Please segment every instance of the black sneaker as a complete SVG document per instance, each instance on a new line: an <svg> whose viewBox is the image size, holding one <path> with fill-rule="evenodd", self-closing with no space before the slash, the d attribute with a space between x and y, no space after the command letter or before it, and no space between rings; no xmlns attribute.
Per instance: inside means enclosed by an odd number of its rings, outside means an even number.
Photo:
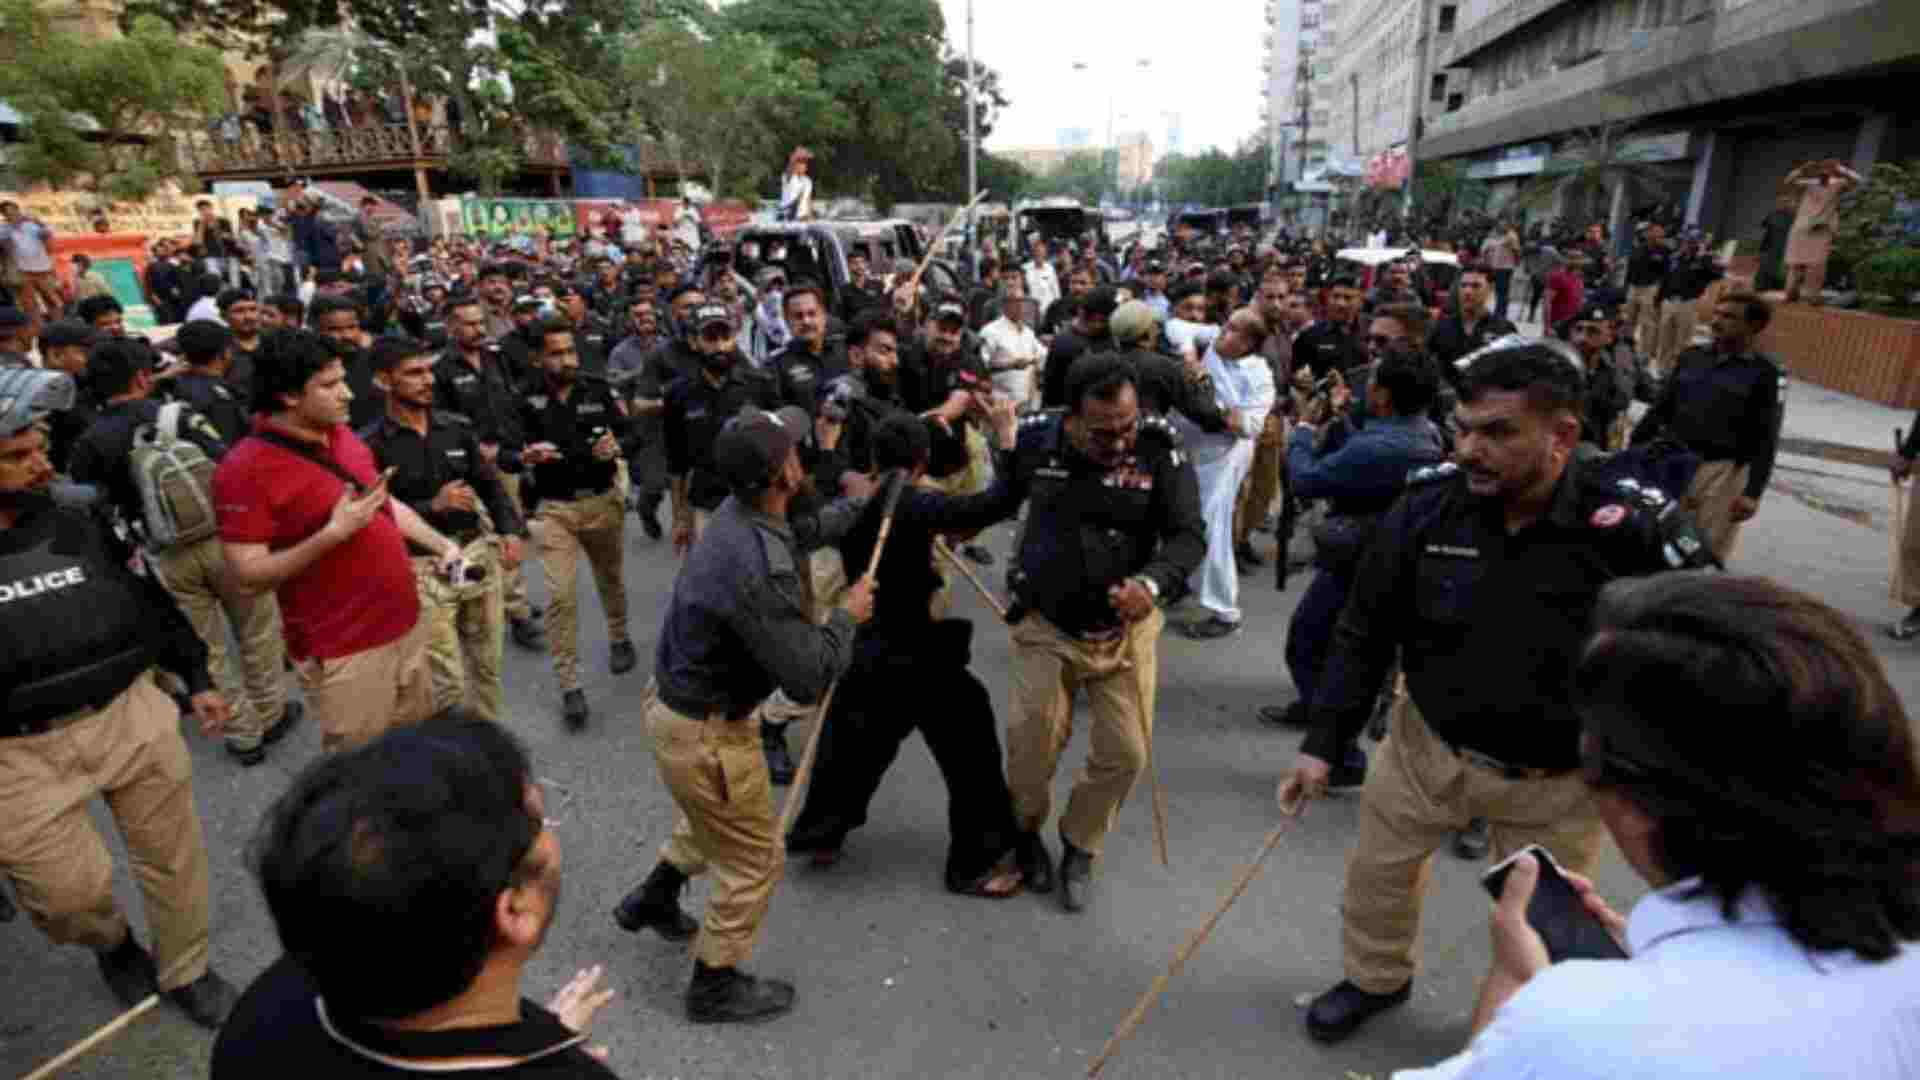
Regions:
<svg viewBox="0 0 1920 1080"><path fill-rule="evenodd" d="M1909 640L1920 635L1920 608L1916 608L1902 618L1888 627L1886 633L1893 639L1902 641Z"/></svg>
<svg viewBox="0 0 1920 1080"><path fill-rule="evenodd" d="M712 968L697 960L686 995L686 1007L688 1020L695 1023L755 1022L774 1018L791 1010L796 991L791 984L780 980L755 978L732 967Z"/></svg>
<svg viewBox="0 0 1920 1080"><path fill-rule="evenodd" d="M1038 832L1026 832L1016 838L1015 847L1016 866L1020 870L1027 891L1038 894L1044 894L1052 891L1055 884L1055 872L1054 861Z"/></svg>
<svg viewBox="0 0 1920 1080"><path fill-rule="evenodd" d="M1476 861L1485 857L1488 853L1490 846L1489 823L1483 818L1473 818L1467 826L1455 835L1452 847L1455 855L1465 860Z"/></svg>
<svg viewBox="0 0 1920 1080"><path fill-rule="evenodd" d="M96 959L102 975L116 999L125 1008L131 1008L149 996L158 992L156 967L150 955L137 943L130 930L123 942L113 949L96 951Z"/></svg>
<svg viewBox="0 0 1920 1080"><path fill-rule="evenodd" d="M642 497L635 503L635 511L641 522L644 530L650 541L660 541L665 534L658 517L661 500L657 496L652 498Z"/></svg>
<svg viewBox="0 0 1920 1080"><path fill-rule="evenodd" d="M590 709L581 689L574 689L563 692L563 722L569 730L578 731L585 728L590 717Z"/></svg>
<svg viewBox="0 0 1920 1080"><path fill-rule="evenodd" d="M686 876L669 862L661 860L643 883L633 889L615 909L613 916L617 925L628 932L636 933L643 929L652 929L664 939L677 942L691 939L699 931L699 923L686 914L680 905L680 895L687 881Z"/></svg>
<svg viewBox="0 0 1920 1080"><path fill-rule="evenodd" d="M631 671L637 665L637 654L632 641L616 641L610 647L610 671L617 675Z"/></svg>
<svg viewBox="0 0 1920 1080"><path fill-rule="evenodd" d="M1385 994L1369 993L1344 980L1314 1000L1307 1011L1306 1024L1310 1036L1321 1043L1336 1043L1348 1038L1363 1024L1374 1016L1405 1003L1410 997L1411 981L1397 991Z"/></svg>
<svg viewBox="0 0 1920 1080"><path fill-rule="evenodd" d="M252 767L263 762L267 755L267 748L283 739L289 731L299 723L303 716L303 705L295 700L284 703L282 716L263 733L259 744L249 748L238 747L231 743L226 744L226 752L244 767Z"/></svg>
<svg viewBox="0 0 1920 1080"><path fill-rule="evenodd" d="M211 969L191 984L164 992L167 999L182 1010L193 1022L205 1028L216 1030L223 1024L237 1002L238 994L228 982Z"/></svg>

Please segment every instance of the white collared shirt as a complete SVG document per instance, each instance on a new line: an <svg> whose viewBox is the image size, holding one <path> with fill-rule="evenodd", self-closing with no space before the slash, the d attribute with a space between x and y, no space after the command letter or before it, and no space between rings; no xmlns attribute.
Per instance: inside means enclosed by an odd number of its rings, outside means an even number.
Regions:
<svg viewBox="0 0 1920 1080"><path fill-rule="evenodd" d="M983 358L989 369L996 390L1023 407L1031 395L1034 371L1047 354L1031 327L1002 316L981 329L979 334ZM1031 366L1009 367L1001 366L1017 361Z"/></svg>
<svg viewBox="0 0 1920 1080"><path fill-rule="evenodd" d="M1045 312L1062 294L1057 272L1051 263L1029 260L1022 269L1027 289L1027 295L1034 303L1036 311Z"/></svg>
<svg viewBox="0 0 1920 1080"><path fill-rule="evenodd" d="M1429 1068L1397 1071L1396 1080L1502 1080L1506 1078L1693 1080L1766 1080L1815 1077L1879 1080L1920 1076L1920 949L1909 946L1887 963L1865 963L1850 953L1811 953L1792 939L1762 898L1749 890L1729 923L1713 898L1683 899L1693 882L1683 882L1647 895L1633 908L1628 927L1630 961L1565 961L1538 974L1501 1007L1492 1022L1462 1054Z"/></svg>
<svg viewBox="0 0 1920 1080"><path fill-rule="evenodd" d="M1255 438L1262 432L1268 414L1275 405L1276 391L1271 369L1263 355L1254 352L1233 361L1217 353L1217 339L1206 351L1205 365L1210 375L1217 403L1222 411L1237 410L1241 413L1239 425L1217 433L1202 432L1196 427L1187 433L1195 463L1207 463L1225 455L1236 442Z"/></svg>

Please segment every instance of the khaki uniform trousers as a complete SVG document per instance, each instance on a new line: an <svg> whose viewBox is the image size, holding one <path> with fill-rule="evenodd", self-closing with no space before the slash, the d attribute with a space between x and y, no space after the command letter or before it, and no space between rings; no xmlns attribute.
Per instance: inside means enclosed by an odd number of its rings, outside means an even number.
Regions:
<svg viewBox="0 0 1920 1080"><path fill-rule="evenodd" d="M499 556L500 539L489 536L474 540L463 548L468 566L482 568L487 576L476 582L449 583L441 572L435 557L417 556L411 559L421 607L421 621L426 624L426 651L434 711L464 703L488 721L500 720L505 629L503 571Z"/></svg>
<svg viewBox="0 0 1920 1080"><path fill-rule="evenodd" d="M1697 301L1671 299L1662 302L1659 315L1657 343L1645 353L1653 375L1664 378L1673 368L1680 353L1689 347L1697 321Z"/></svg>
<svg viewBox="0 0 1920 1080"><path fill-rule="evenodd" d="M1348 865L1343 906L1343 947L1346 978L1368 993L1390 993L1414 976L1421 910L1433 853L1476 816L1487 819L1495 861L1531 843L1541 843L1566 869L1589 875L1600 853L1605 832L1579 771L1546 778L1513 780L1459 756L1433 733L1409 698L1402 695L1393 709L1389 737L1378 748L1361 794L1359 832Z"/></svg>
<svg viewBox="0 0 1920 1080"><path fill-rule="evenodd" d="M1010 630L1014 648L1011 709L1007 737L1006 768L1015 819L1023 831L1037 832L1051 816L1051 786L1060 755L1072 734L1074 692L1083 690L1092 713L1087 761L1060 819L1060 833L1075 847L1097 856L1120 808L1142 771L1150 765L1152 728L1157 687L1157 643L1165 620L1158 608L1111 643L1086 642L1066 635L1037 612L1030 612Z"/></svg>
<svg viewBox="0 0 1920 1080"><path fill-rule="evenodd" d="M627 600L624 585L624 549L625 505L617 484L604 493L571 500L543 500L539 506L537 539L548 597L545 624L557 683L563 692L579 688L577 645L577 575L579 558L585 554L606 615L611 643L628 641Z"/></svg>
<svg viewBox="0 0 1920 1080"><path fill-rule="evenodd" d="M273 592L248 593L233 583L226 569L222 543L216 536L151 555L148 561L209 650L208 668L220 692L233 708L225 733L226 743L235 750L248 751L260 746L263 733L282 718L286 706L285 647L277 599ZM239 646L238 659L229 651L227 629L230 624Z"/></svg>
<svg viewBox="0 0 1920 1080"><path fill-rule="evenodd" d="M650 695L644 714L659 771L681 812L671 835L662 848L660 857L691 877L711 870L713 881L695 956L709 967L735 967L749 959L773 893L784 871L784 842L777 832L771 785L757 725L752 719L730 720L718 715L704 720L680 713Z"/></svg>
<svg viewBox="0 0 1920 1080"><path fill-rule="evenodd" d="M346 750L373 740L391 727L418 724L433 715L434 702L426 654L428 622L424 610L412 629L395 641L343 657L324 659L310 657L295 664L308 709L312 711L320 728L322 751Z"/></svg>
<svg viewBox="0 0 1920 1080"><path fill-rule="evenodd" d="M94 795L103 796L128 850L132 869L146 912L161 989L174 989L192 982L207 972L210 910L208 861L192 791L190 762L174 702L159 689L149 671L106 706L45 734L0 738L0 871L12 880L21 906L52 941L106 950L124 941L130 928L114 902L112 854L87 812Z"/></svg>
<svg viewBox="0 0 1920 1080"><path fill-rule="evenodd" d="M1702 462L1681 502L1682 508L1691 514L1710 548L1723 563L1729 562L1743 524L1732 520L1731 513L1732 500L1744 493L1748 475L1748 466L1728 460Z"/></svg>
<svg viewBox="0 0 1920 1080"><path fill-rule="evenodd" d="M532 610L526 587L525 575L531 572L531 566L524 564L504 576L504 610L507 618L517 620L529 618ZM525 519L525 508L521 498L521 475L499 471L497 475L507 496L512 502L517 512Z"/></svg>
<svg viewBox="0 0 1920 1080"><path fill-rule="evenodd" d="M1275 436L1276 422L1270 418L1268 429L1256 443L1248 474L1242 484L1235 512L1234 540L1236 548L1247 543L1254 527L1264 520L1281 488L1281 471L1284 467L1284 434Z"/></svg>
<svg viewBox="0 0 1920 1080"><path fill-rule="evenodd" d="M1920 608L1920 513L1916 513L1912 496L1913 484L1905 484L1902 497L1906 500L1904 530L1898 541L1898 590L1895 600L1911 608Z"/></svg>
<svg viewBox="0 0 1920 1080"><path fill-rule="evenodd" d="M1643 356L1650 355L1656 344L1659 330L1660 304L1658 298L1659 285L1632 286L1627 289L1627 299L1620 318L1633 331L1635 348Z"/></svg>

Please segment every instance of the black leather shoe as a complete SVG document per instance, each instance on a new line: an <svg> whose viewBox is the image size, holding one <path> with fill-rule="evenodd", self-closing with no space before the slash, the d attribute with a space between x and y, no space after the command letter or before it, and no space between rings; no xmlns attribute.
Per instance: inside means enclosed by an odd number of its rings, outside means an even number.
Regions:
<svg viewBox="0 0 1920 1080"><path fill-rule="evenodd" d="M1090 898L1092 874L1092 855L1077 848L1062 837L1063 853L1060 862L1059 878L1062 907L1069 912L1078 912L1085 908Z"/></svg>
<svg viewBox="0 0 1920 1080"><path fill-rule="evenodd" d="M694 1023L754 1022L774 1018L791 1010L795 996L794 987L785 981L752 977L733 967L711 968L697 960L686 997L687 1018Z"/></svg>
<svg viewBox="0 0 1920 1080"><path fill-rule="evenodd" d="M1256 568L1265 567L1265 560L1257 552L1249 541L1236 547L1235 554L1238 559L1249 566Z"/></svg>
<svg viewBox="0 0 1920 1080"><path fill-rule="evenodd" d="M786 724L772 724L763 721L760 729L763 749L767 762L770 780L774 785L783 786L791 784L796 773L796 765L787 745L785 734Z"/></svg>
<svg viewBox="0 0 1920 1080"><path fill-rule="evenodd" d="M651 929L667 940L678 942L691 939L699 930L699 923L686 914L680 906L680 896L688 879L678 868L663 860L657 864L647 879L637 886L622 900L612 915L618 927L635 934L643 929Z"/></svg>
<svg viewBox="0 0 1920 1080"><path fill-rule="evenodd" d="M631 671L637 665L637 654L632 641L619 641L612 643L610 650L610 671L617 675Z"/></svg>
<svg viewBox="0 0 1920 1080"><path fill-rule="evenodd" d="M1457 857L1470 861L1476 861L1485 857L1490 849L1490 839L1488 823L1484 818L1473 818L1467 827L1456 834L1453 843L1453 851Z"/></svg>
<svg viewBox="0 0 1920 1080"><path fill-rule="evenodd" d="M125 940L114 949L98 951L96 957L102 975L115 997L124 1008L130 1008L157 991L157 970L151 956L136 942L130 930Z"/></svg>
<svg viewBox="0 0 1920 1080"><path fill-rule="evenodd" d="M656 497L642 497L636 504L636 512L649 539L653 541L660 541L665 533L657 515L662 501Z"/></svg>
<svg viewBox="0 0 1920 1080"><path fill-rule="evenodd" d="M304 705L297 701L288 701L284 703L282 716L262 734L262 743L269 746L281 741L304 717Z"/></svg>
<svg viewBox="0 0 1920 1080"><path fill-rule="evenodd" d="M581 689L566 690L563 695L563 722L568 729L576 731L583 729L587 724L590 717L590 709Z"/></svg>
<svg viewBox="0 0 1920 1080"><path fill-rule="evenodd" d="M511 636L516 644L531 651L543 651L545 646L544 632L531 616L511 619Z"/></svg>
<svg viewBox="0 0 1920 1080"><path fill-rule="evenodd" d="M224 1022L237 1002L238 994L226 980L210 969L197 980L182 987L166 991L166 998L185 1013L195 1023L205 1028L217 1030Z"/></svg>
<svg viewBox="0 0 1920 1080"><path fill-rule="evenodd" d="M1021 873L1025 887L1029 892L1043 894L1052 892L1055 882L1055 871L1052 856L1037 832L1020 833L1015 845L1016 864Z"/></svg>
<svg viewBox="0 0 1920 1080"><path fill-rule="evenodd" d="M1336 1043L1348 1038L1363 1024L1374 1016L1406 1002L1410 998L1411 981L1396 991L1388 994L1373 994L1360 989L1348 981L1344 980L1314 1000L1307 1011L1306 1026L1311 1037L1322 1043Z"/></svg>

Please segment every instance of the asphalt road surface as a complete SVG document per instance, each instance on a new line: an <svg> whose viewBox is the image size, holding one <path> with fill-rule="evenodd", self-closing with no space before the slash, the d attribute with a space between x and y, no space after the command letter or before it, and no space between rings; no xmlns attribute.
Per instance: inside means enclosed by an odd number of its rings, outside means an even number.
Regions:
<svg viewBox="0 0 1920 1080"><path fill-rule="evenodd" d="M1076 1077L1276 821L1273 789L1300 736L1262 726L1254 708L1293 697L1282 659L1286 620L1305 582L1276 593L1270 569L1242 580L1247 631L1224 641L1199 645L1168 633L1161 645L1157 762L1169 809L1170 870L1157 863L1144 782L1124 809L1100 866L1095 904L1077 917L1063 913L1052 896L993 901L949 896L939 881L945 838L945 791L919 739L908 743L841 864L824 872L794 861L775 898L752 969L798 983L794 1013L762 1026L697 1028L683 1021L679 999L691 964L683 947L618 931L608 912L652 864L674 814L639 727L637 703L677 559L628 520L628 588L642 666L623 678L607 674L604 619L583 571L583 671L595 717L585 733L565 734L547 658L507 646L508 721L529 743L564 850L564 898L553 932L528 972L525 992L544 1001L579 967L602 963L619 995L594 1026L621 1077ZM1338 903L1358 803L1352 797L1315 804L1107 1070L1108 1077L1385 1078L1393 1069L1431 1062L1460 1047L1488 950L1477 866L1438 856L1423 917L1422 968L1413 1000L1337 1048L1318 1047L1303 1032L1299 1002L1340 978ZM220 972L244 985L279 952L268 917L243 864L243 849L266 804L318 750L312 727L294 733L263 766L243 771L212 742L194 738L196 792L213 864L213 959ZM1775 492L1749 529L1735 568L1796 583L1863 620L1904 695L1920 681L1920 652L1880 637L1876 624L1887 619L1885 534ZM52 947L24 918L0 928L0 1076L20 1075L113 1018L117 1010L84 949ZM163 1006L68 1071L68 1077L204 1077L212 1038ZM1009 653L1006 633L962 584L956 610L976 621L975 665L1004 711ZM1624 910L1644 889L1611 852L1598 881ZM143 918L122 857L116 878L121 901L145 937ZM1085 753L1084 735L1073 740L1056 783L1063 795ZM1001 526L986 539L1003 560L1012 529ZM694 884L687 905L697 916L706 886Z"/></svg>

